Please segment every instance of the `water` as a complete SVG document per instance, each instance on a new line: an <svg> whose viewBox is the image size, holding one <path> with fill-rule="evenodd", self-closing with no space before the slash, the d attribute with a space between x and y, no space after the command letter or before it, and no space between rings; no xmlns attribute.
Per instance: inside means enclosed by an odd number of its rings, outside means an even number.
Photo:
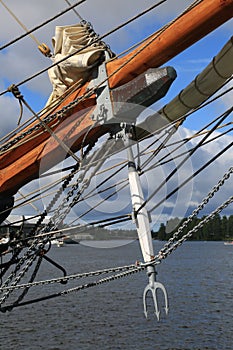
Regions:
<svg viewBox="0 0 233 350"><path fill-rule="evenodd" d="M167 287L170 303L170 311L167 317L162 310L161 321L157 322L152 312L148 321L144 317L142 306L142 293L148 279L144 271L130 277L61 297L24 307L19 307L10 313L0 314L0 350L36 350L40 349L51 350L106 350L133 350L172 349L187 350L192 349L233 350L233 324L232 320L233 300L232 296L233 286L233 246L224 246L222 242L187 242L158 267L158 279ZM69 273L94 270L114 266L119 266L132 263L141 257L137 241L127 245L112 249L98 249L79 245L60 248L53 247L49 255L63 264ZM56 269L46 263L42 267L39 277L58 276ZM46 293L76 285L82 281L78 281L64 286L44 286L42 291ZM161 246L162 242L154 242L156 252ZM37 289L33 288L33 293L37 293Z"/></svg>

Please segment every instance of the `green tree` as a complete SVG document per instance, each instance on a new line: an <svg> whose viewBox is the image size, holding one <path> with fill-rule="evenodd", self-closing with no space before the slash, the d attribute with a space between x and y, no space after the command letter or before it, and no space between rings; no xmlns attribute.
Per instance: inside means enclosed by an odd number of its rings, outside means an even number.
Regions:
<svg viewBox="0 0 233 350"><path fill-rule="evenodd" d="M230 217L229 215L228 222L228 233L230 238L233 238L233 215L231 215Z"/></svg>
<svg viewBox="0 0 233 350"><path fill-rule="evenodd" d="M222 217L221 224L221 228L222 238L226 238L229 237L229 230L228 219L225 215Z"/></svg>
<svg viewBox="0 0 233 350"><path fill-rule="evenodd" d="M157 236L159 240L164 240L168 239L166 237L166 228L164 224L165 223L161 223L160 227L158 231L158 235Z"/></svg>

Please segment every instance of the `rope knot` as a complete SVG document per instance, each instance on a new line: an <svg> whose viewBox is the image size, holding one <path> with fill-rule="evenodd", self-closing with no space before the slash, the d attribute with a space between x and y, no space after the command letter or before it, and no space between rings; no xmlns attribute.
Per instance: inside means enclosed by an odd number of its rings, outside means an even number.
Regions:
<svg viewBox="0 0 233 350"><path fill-rule="evenodd" d="M14 96L15 97L20 100L24 99L23 98L23 96L20 92L18 88L15 84L12 84L7 90L13 94Z"/></svg>

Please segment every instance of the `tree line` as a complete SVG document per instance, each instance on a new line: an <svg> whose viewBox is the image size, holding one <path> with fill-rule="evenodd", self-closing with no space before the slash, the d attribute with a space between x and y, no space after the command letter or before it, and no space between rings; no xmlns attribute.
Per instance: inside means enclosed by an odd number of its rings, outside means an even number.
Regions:
<svg viewBox="0 0 233 350"><path fill-rule="evenodd" d="M196 232L192 236L189 240L195 240L214 241L229 240L233 240L233 215L228 216L230 217L217 215ZM162 222L158 231L153 231L151 236L155 239L164 240L168 240L177 230L180 225L186 220L185 218L181 220L176 218L170 220L165 224ZM186 227L181 234L182 235L187 233L199 223L204 217L200 218L195 217Z"/></svg>

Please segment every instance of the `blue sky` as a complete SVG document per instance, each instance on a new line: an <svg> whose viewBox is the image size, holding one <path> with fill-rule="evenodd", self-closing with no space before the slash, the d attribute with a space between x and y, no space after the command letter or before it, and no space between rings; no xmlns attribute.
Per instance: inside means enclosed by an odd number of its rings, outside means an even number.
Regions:
<svg viewBox="0 0 233 350"><path fill-rule="evenodd" d="M154 106L155 110L171 100L183 88L192 81L195 77L213 58L232 35L233 21L231 20L185 51L167 63L176 69L178 76L165 98ZM32 74L44 68L50 64L49 60L40 55L33 41L29 37L0 52L0 72L1 76L0 87L1 92L11 84L20 82ZM167 3L105 39L116 53L120 52L152 33L177 15L193 1L176 1L168 0ZM89 0L77 9L84 18L92 23L97 32L101 35L148 7L153 5L156 1L123 0L113 1L100 0L94 2ZM7 4L12 10L28 28L32 28L67 7L65 0L42 0L38 1L34 0L8 0ZM232 151L231 150L217 162L217 167L213 167L206 173L205 177L200 177L194 183L189 203L196 203L201 199L204 189L209 190L231 165ZM51 85L46 73L19 88L25 97L35 111L40 110L44 105L51 91ZM209 108L187 119L181 132L182 135L188 135L202 127L210 120L231 106L233 97L232 93L214 104ZM0 97L0 105L1 111L0 126L2 134L16 126L19 110L17 102L9 94ZM2 29L0 33L0 41L2 45L24 32L0 4L0 16ZM64 25L79 22L76 16L72 11L34 34L41 41L50 44L51 38L54 34L55 25ZM230 141L232 134L227 139L223 138L212 146L208 146L194 158L192 167L196 168L205 158L207 159L225 144ZM232 189L232 182L226 189L219 201ZM153 184L153 177L149 177L148 192ZM30 115L26 110L24 120ZM173 209L173 214L180 211ZM190 211L192 205L185 210ZM76 1L70 1L73 5ZM182 202L179 206L185 206ZM232 212L228 209L227 214Z"/></svg>

